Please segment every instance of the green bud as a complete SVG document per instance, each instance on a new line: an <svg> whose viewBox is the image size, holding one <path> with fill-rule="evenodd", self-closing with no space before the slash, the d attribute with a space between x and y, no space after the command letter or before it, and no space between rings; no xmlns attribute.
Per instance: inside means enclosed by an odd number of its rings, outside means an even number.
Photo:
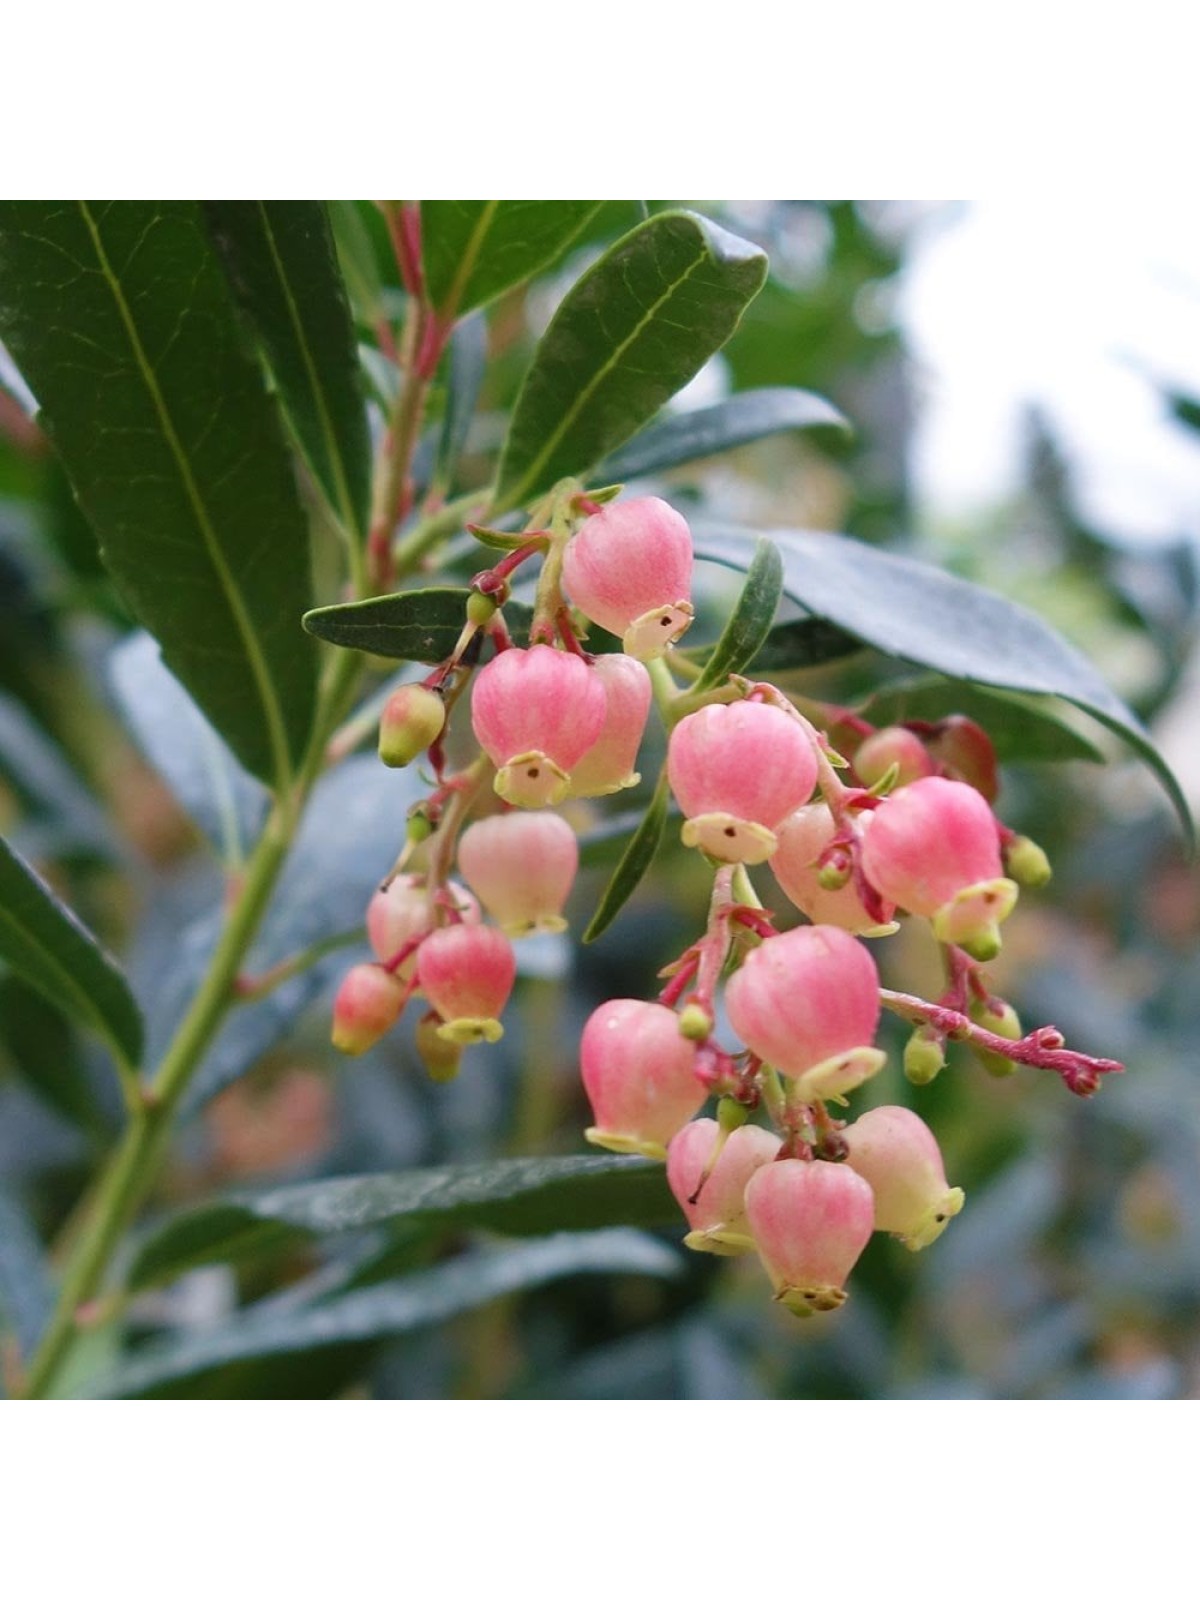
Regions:
<svg viewBox="0 0 1200 1600"><path fill-rule="evenodd" d="M992 1010L987 1003L976 999L970 1002L969 1011L972 1021L1002 1038L1016 1040L1022 1038L1024 1030L1015 1009L1006 1002L993 999L992 1004L1001 1006L999 1011ZM992 1077L1005 1078L1017 1072L1019 1064L1009 1057L972 1043L971 1048L978 1061Z"/></svg>
<svg viewBox="0 0 1200 1600"><path fill-rule="evenodd" d="M418 1023L415 1033L416 1050L432 1081L439 1083L451 1082L458 1074L464 1047L460 1044L446 1039L440 1031L440 1018L434 1013L428 1013Z"/></svg>
<svg viewBox="0 0 1200 1600"><path fill-rule="evenodd" d="M430 747L441 734L446 720L445 705L441 695L421 684L409 684L395 691L389 699L382 714L379 733L379 756L388 767L404 767Z"/></svg>
<svg viewBox="0 0 1200 1600"><path fill-rule="evenodd" d="M1018 836L1006 847L1005 862L1008 874L1018 883L1027 887L1040 887L1049 881L1052 876L1052 869L1045 851L1028 836Z"/></svg>
<svg viewBox="0 0 1200 1600"><path fill-rule="evenodd" d="M748 1121L750 1113L748 1108L739 1102L728 1097L722 1097L717 1104L717 1122L722 1133L728 1135L744 1125Z"/></svg>
<svg viewBox="0 0 1200 1600"><path fill-rule="evenodd" d="M406 841L413 845L418 845L426 841L434 831L434 826L423 806L417 806L408 815L406 825Z"/></svg>
<svg viewBox="0 0 1200 1600"><path fill-rule="evenodd" d="M499 608L498 601L491 596L472 590L466 604L466 616L468 621L478 627L485 627Z"/></svg>
<svg viewBox="0 0 1200 1600"><path fill-rule="evenodd" d="M705 1007L694 1002L688 1004L679 1015L679 1030L682 1037L698 1043L707 1040L711 1034L713 1025L712 1018Z"/></svg>
<svg viewBox="0 0 1200 1600"><path fill-rule="evenodd" d="M910 1038L904 1050L903 1067L906 1078L916 1086L925 1086L933 1081L945 1065L945 1054L940 1041L928 1035L924 1029L916 1029Z"/></svg>

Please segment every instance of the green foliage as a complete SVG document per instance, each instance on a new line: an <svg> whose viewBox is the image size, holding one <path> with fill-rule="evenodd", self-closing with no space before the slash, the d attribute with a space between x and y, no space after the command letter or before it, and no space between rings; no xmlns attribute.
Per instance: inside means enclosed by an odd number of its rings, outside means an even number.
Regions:
<svg viewBox="0 0 1200 1600"><path fill-rule="evenodd" d="M783 592L783 565L777 548L770 539L760 538L746 572L746 581L722 632L694 686L697 693L722 684L729 675L743 672L756 659L768 636Z"/></svg>
<svg viewBox="0 0 1200 1600"><path fill-rule="evenodd" d="M0 208L0 332L38 398L41 416L100 541L104 559L129 605L161 643L167 662L250 771L276 787L286 784L303 751L312 723L316 660L295 625L308 596L308 536L275 413L241 337L235 306L195 205L187 203L5 203Z"/></svg>
<svg viewBox="0 0 1200 1600"><path fill-rule="evenodd" d="M648 806L637 826L632 833L583 935L583 943L591 943L606 931L647 873L657 853L665 831L669 807L669 790L664 766Z"/></svg>
<svg viewBox="0 0 1200 1600"><path fill-rule="evenodd" d="M471 591L462 587L417 590L313 610L305 614L302 624L311 634L334 644L392 659L435 664L445 659L455 647L466 621L466 605ZM528 608L510 604L505 611L515 625L516 636L522 637L522 623L527 630L530 613Z"/></svg>
<svg viewBox="0 0 1200 1600"><path fill-rule="evenodd" d="M427 289L432 304L442 318L450 322L493 300L552 264L574 241L600 209L600 201L423 201L420 208L423 261Z"/></svg>

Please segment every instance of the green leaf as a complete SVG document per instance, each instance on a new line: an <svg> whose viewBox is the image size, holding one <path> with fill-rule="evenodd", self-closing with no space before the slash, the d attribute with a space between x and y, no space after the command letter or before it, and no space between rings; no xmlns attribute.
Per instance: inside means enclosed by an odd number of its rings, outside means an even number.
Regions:
<svg viewBox="0 0 1200 1600"><path fill-rule="evenodd" d="M716 404L668 418L650 426L594 468L595 476L608 480L626 481L717 454L777 433L827 427L848 433L851 424L829 401L809 391L778 387L742 391Z"/></svg>
<svg viewBox="0 0 1200 1600"><path fill-rule="evenodd" d="M466 604L471 590L464 588L429 588L316 609L303 616L303 626L309 633L334 644L389 658L435 664L445 660L458 641L466 619ZM503 613L517 641L526 636L532 614L529 607L507 601Z"/></svg>
<svg viewBox="0 0 1200 1600"><path fill-rule="evenodd" d="M755 658L769 633L783 590L783 566L780 554L770 539L760 538L747 571L745 584L718 640L693 688L693 692L700 693L723 683L731 673L740 673Z"/></svg>
<svg viewBox="0 0 1200 1600"><path fill-rule="evenodd" d="M664 834L669 806L669 793L666 768L664 764L649 805L612 875L595 913L583 935L583 943L593 942L607 929L652 864Z"/></svg>
<svg viewBox="0 0 1200 1600"><path fill-rule="evenodd" d="M864 647L860 640L820 618L809 616L781 623L771 629L746 670L753 676L764 677L812 668L860 652Z"/></svg>
<svg viewBox="0 0 1200 1600"><path fill-rule="evenodd" d="M517 1236L615 1225L666 1226L678 1212L667 1189L661 1164L627 1156L579 1156L520 1159L322 1180L254 1194L235 1195L191 1209L176 1216L144 1244L131 1269L129 1287L136 1290L168 1280L201 1264L238 1258L262 1249L399 1221L429 1236L474 1227Z"/></svg>
<svg viewBox="0 0 1200 1600"><path fill-rule="evenodd" d="M450 340L448 365L446 410L437 446L436 479L446 493L452 488L458 460L465 446L487 364L487 331L483 316L471 316L459 324Z"/></svg>
<svg viewBox="0 0 1200 1600"><path fill-rule="evenodd" d="M600 209L601 201L421 201L422 260L429 299L443 321L453 321L528 279L556 260Z"/></svg>
<svg viewBox="0 0 1200 1600"><path fill-rule="evenodd" d="M350 1292L338 1298L269 1315L250 1309L211 1331L158 1342L103 1377L87 1391L89 1395L115 1397L162 1391L194 1374L232 1363L293 1351L372 1341L439 1323L500 1296L520 1292L578 1273L630 1273L670 1278L681 1271L678 1253L654 1238L629 1229L615 1228L584 1235L558 1235L498 1251L474 1251L423 1273Z"/></svg>
<svg viewBox="0 0 1200 1600"><path fill-rule="evenodd" d="M922 677L885 685L860 708L862 715L880 726L907 721L936 721L953 714L965 715L981 725L989 735L999 759L1004 762L1079 759L1102 764L1105 756L1063 719L1050 698L1035 698L954 679Z"/></svg>
<svg viewBox="0 0 1200 1600"><path fill-rule="evenodd" d="M100 541L106 563L129 604L162 645L166 661L248 769L274 786L286 786L308 740L315 695L315 655L297 628L309 594L308 536L276 410L265 391L261 369L245 346L237 308L194 203L3 202L0 206L0 333L40 402L44 422Z"/></svg>
<svg viewBox="0 0 1200 1600"><path fill-rule="evenodd" d="M347 533L365 536L369 520L371 451L355 334L326 209L320 201L206 201L204 212L235 291L263 347L292 431L316 482Z"/></svg>
<svg viewBox="0 0 1200 1600"><path fill-rule="evenodd" d="M365 215L370 203L357 201L330 201L327 208L340 267L357 320L366 327L374 330L384 316L384 287L377 254Z"/></svg>
<svg viewBox="0 0 1200 1600"><path fill-rule="evenodd" d="M91 1138L110 1132L109 1121L100 1106L80 1050L78 1036L60 1010L43 998L40 992L7 975L0 979L0 1057L6 1056L21 1079L40 1100Z"/></svg>
<svg viewBox="0 0 1200 1600"><path fill-rule="evenodd" d="M125 1062L137 1062L142 1048L142 1020L122 973L87 930L4 841L0 839L0 956L14 972L74 1019L99 1031Z"/></svg>
<svg viewBox="0 0 1200 1600"><path fill-rule="evenodd" d="M1194 840L1194 825L1178 782L1137 717L1108 686L1095 668L1045 621L1010 600L940 570L837 535L791 530L773 534L784 560L785 592L791 600L888 655L970 683L1069 701L1118 734L1156 774L1175 807L1189 841ZM741 570L749 567L752 534L731 529L712 542L701 542L696 553Z"/></svg>
<svg viewBox="0 0 1200 1600"><path fill-rule="evenodd" d="M687 212L667 212L649 219L616 243L569 291L539 344L516 404L501 461L494 514L526 503L563 477L582 474L630 437L722 347L766 277L767 261L762 251L703 218Z"/></svg>

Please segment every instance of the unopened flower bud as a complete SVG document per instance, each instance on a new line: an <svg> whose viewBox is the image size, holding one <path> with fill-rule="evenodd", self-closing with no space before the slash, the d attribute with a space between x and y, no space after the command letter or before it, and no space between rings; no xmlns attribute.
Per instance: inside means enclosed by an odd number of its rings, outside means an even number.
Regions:
<svg viewBox="0 0 1200 1600"><path fill-rule="evenodd" d="M696 1046L680 1034L676 1014L661 1004L620 998L601 1005L588 1020L581 1039L581 1075L596 1121L584 1134L588 1141L607 1149L665 1159L667 1143L704 1103L708 1091L695 1074Z"/></svg>
<svg viewBox="0 0 1200 1600"><path fill-rule="evenodd" d="M1028 836L1017 836L1004 849L1004 862L1009 875L1020 885L1033 888L1041 887L1052 878L1052 869L1047 853Z"/></svg>
<svg viewBox="0 0 1200 1600"><path fill-rule="evenodd" d="M911 1251L921 1250L940 1236L951 1218L961 1211L964 1201L963 1190L947 1185L941 1153L931 1129L915 1113L898 1106L881 1106L866 1113L843 1131L848 1147L847 1163L872 1187L875 1204L875 1228L897 1236Z"/></svg>
<svg viewBox="0 0 1200 1600"><path fill-rule="evenodd" d="M377 965L364 963L351 968L342 981L334 1001L332 1041L336 1049L353 1056L362 1055L392 1028L402 1014L409 986L400 978Z"/></svg>
<svg viewBox="0 0 1200 1600"><path fill-rule="evenodd" d="M482 819L465 829L458 846L458 865L463 877L507 935L514 938L540 931L562 931L567 925L561 913L574 882L580 856L574 831L562 817L551 812L511 812Z"/></svg>
<svg viewBox="0 0 1200 1600"><path fill-rule="evenodd" d="M908 1081L916 1086L926 1086L934 1080L945 1066L945 1052L940 1040L928 1034L924 1028L917 1028L906 1043L903 1058L903 1070Z"/></svg>
<svg viewBox="0 0 1200 1600"><path fill-rule="evenodd" d="M564 586L572 601L589 619L622 639L624 652L644 661L661 656L685 631L694 616L690 599L693 558L691 535L684 517L660 499L646 496L609 505L587 519L565 549L563 568Z"/></svg>
<svg viewBox="0 0 1200 1600"><path fill-rule="evenodd" d="M830 874L841 883L827 884L825 871L818 864L838 829L828 807L819 801L796 810L777 829L778 848L770 859L771 869L787 897L815 923L835 926L854 934L883 934L895 931L897 924L888 920L877 922L864 904L849 874ZM873 814L868 812L857 820L863 832L870 826ZM891 905L884 905L885 916L890 917Z"/></svg>
<svg viewBox="0 0 1200 1600"><path fill-rule="evenodd" d="M499 601L496 596L473 589L468 596L466 604L466 620L478 627L485 627L499 608Z"/></svg>
<svg viewBox="0 0 1200 1600"><path fill-rule="evenodd" d="M538 644L527 650L507 649L497 656L478 673L472 693L472 725L479 743L497 767L495 791L511 804L531 809L560 803L567 793L572 770L598 738L605 721L605 692L593 669L578 656Z"/></svg>
<svg viewBox="0 0 1200 1600"><path fill-rule="evenodd" d="M689 1122L670 1142L667 1152L667 1181L691 1228L683 1243L695 1250L727 1255L754 1252L755 1246L746 1221L744 1193L749 1179L758 1168L775 1160L782 1143L776 1135L758 1126L744 1125L727 1134L712 1118Z"/></svg>
<svg viewBox="0 0 1200 1600"><path fill-rule="evenodd" d="M386 964L392 961L406 945L430 932L436 924L436 909L421 876L402 873L376 892L368 905L366 913L366 932L372 948L380 963ZM474 897L460 885L452 882L447 884L445 893L463 920L478 923L481 919L480 908ZM397 968L398 975L406 981L416 970L416 951L415 946Z"/></svg>
<svg viewBox="0 0 1200 1600"><path fill-rule="evenodd" d="M415 1048L431 1080L438 1083L451 1082L458 1074L464 1049L463 1045L443 1036L441 1019L436 1012L427 1012L418 1022L415 1032Z"/></svg>
<svg viewBox="0 0 1200 1600"><path fill-rule="evenodd" d="M635 785L639 779L635 766L652 699L652 687L649 674L642 662L622 653L597 657L592 670L604 690L606 707L605 718L599 737L570 773L570 793L572 797L586 798L609 794Z"/></svg>
<svg viewBox="0 0 1200 1600"><path fill-rule="evenodd" d="M821 926L797 928L769 939L749 953L741 968L730 978L726 988L726 1003L730 1024L752 1052L796 1081L795 1096L810 1101L838 1098L878 1072L885 1063L884 1053L872 1046L881 1010L876 965L861 944L839 928Z"/></svg>
<svg viewBox="0 0 1200 1600"><path fill-rule="evenodd" d="M498 1019L509 998L517 975L512 944L499 930L482 924L463 923L436 929L425 938L418 950L417 975L419 986L442 1019L438 1034L444 1039L461 1045L480 1041L495 1042L504 1031Z"/></svg>
<svg viewBox="0 0 1200 1600"><path fill-rule="evenodd" d="M799 1316L837 1309L846 1301L845 1281L869 1240L875 1225L874 1199L870 1185L847 1164L789 1159L762 1166L750 1179L745 1190L745 1214L759 1255L775 1289L775 1298Z"/></svg>
<svg viewBox="0 0 1200 1600"><path fill-rule="evenodd" d="M713 1018L710 1011L704 1006L692 1001L679 1013L678 1026L681 1037L699 1043L708 1039L713 1031Z"/></svg>
<svg viewBox="0 0 1200 1600"><path fill-rule="evenodd" d="M668 778L686 819L682 840L720 862L756 864L768 859L776 850L776 828L811 795L817 777L817 759L805 722L774 705L749 700L708 706L683 718L672 731L668 749Z"/></svg>
<svg viewBox="0 0 1200 1600"><path fill-rule="evenodd" d="M897 768L891 787L898 788L935 773L935 763L919 737L909 729L895 725L870 735L854 754L853 763L858 778L865 787L873 788L881 782L892 767Z"/></svg>
<svg viewBox="0 0 1200 1600"><path fill-rule="evenodd" d="M399 688L389 697L381 717L378 748L381 761L390 767L404 767L429 748L442 733L446 721L445 705L441 695L421 684L409 684Z"/></svg>
<svg viewBox="0 0 1200 1600"><path fill-rule="evenodd" d="M1015 1041L1023 1037L1024 1031L1017 1012L1009 1003L992 997L989 1001L972 1000L969 1007L971 1020L1001 1038ZM1012 1076L1019 1070L1019 1063L1012 1058L972 1042L971 1049L980 1063L991 1076L1001 1078Z"/></svg>
<svg viewBox="0 0 1200 1600"><path fill-rule="evenodd" d="M999 925L1016 904L1017 884L1001 875L999 833L988 803L968 784L937 777L922 779L888 796L874 811L871 827L863 833L862 866L868 879L885 897L911 913L930 918L935 935L942 942L958 945L980 961L991 959L1000 949Z"/></svg>

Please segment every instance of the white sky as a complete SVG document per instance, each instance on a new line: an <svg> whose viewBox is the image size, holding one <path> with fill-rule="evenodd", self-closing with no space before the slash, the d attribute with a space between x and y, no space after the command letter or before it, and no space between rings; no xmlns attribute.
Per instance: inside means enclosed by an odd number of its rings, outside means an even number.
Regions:
<svg viewBox="0 0 1200 1600"><path fill-rule="evenodd" d="M913 464L920 498L931 514L967 512L1002 498L1017 482L1021 406L1032 399L1046 408L1068 453L1083 509L1102 531L1129 538L1200 537L1200 439L1167 419L1153 380L1167 381L1200 398L1200 211L1182 192L1174 204L1115 192L1110 202L1026 197L965 203L936 215L919 238L902 288L900 311L916 360L920 418Z"/></svg>

